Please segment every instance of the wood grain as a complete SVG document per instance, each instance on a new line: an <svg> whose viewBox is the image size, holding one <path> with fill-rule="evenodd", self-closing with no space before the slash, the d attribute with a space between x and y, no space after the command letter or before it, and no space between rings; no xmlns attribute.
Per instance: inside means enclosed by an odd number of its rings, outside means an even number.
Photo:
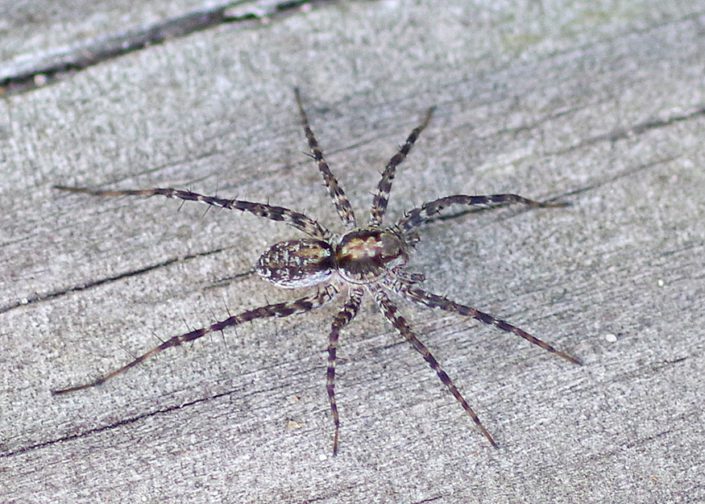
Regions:
<svg viewBox="0 0 705 504"><path fill-rule="evenodd" d="M59 75L47 85L16 91L7 86L0 104L0 495L3 502L621 502L696 502L705 500L703 442L705 207L705 36L705 2L455 2L400 1L317 3L268 20L222 23ZM326 339L335 306L298 318L263 321L169 352L93 390L53 398L48 390L98 376L163 339L259 304L297 297L258 280L251 266L269 243L298 236L297 231L249 216L161 199L101 199L51 190L53 184L114 188L169 186L290 206L336 227L336 214L307 151L294 104L293 87L298 85L320 144L358 214L368 208L382 168L431 104L437 112L395 178L388 213L391 217L439 195L513 192L539 199L558 197L572 207L454 214L425 228L413 262L430 289L502 317L584 359L583 367L573 366L500 331L467 320L402 304L401 309L465 394L501 447L492 449L422 360L383 320L369 301L341 336L337 391L342 424L340 454L331 458L332 427L325 390ZM154 1L128 11L106 2L80 16L81 2L56 4L49 19L15 11L6 20L0 76L13 75L19 61L38 61L55 48L68 49L200 8L196 3ZM23 40L45 28L51 33Z"/></svg>

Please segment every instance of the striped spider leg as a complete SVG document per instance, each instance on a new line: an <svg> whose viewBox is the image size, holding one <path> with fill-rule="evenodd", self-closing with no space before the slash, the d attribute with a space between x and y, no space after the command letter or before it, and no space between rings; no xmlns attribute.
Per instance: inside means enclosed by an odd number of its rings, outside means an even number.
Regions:
<svg viewBox="0 0 705 504"><path fill-rule="evenodd" d="M337 347L340 330L349 323L356 315L360 306L364 292L362 288L358 287L350 288L348 300L339 312L334 319L329 336L328 349L328 363L326 377L326 385L329 401L330 409L334 424L333 454L337 455L339 440L340 420L335 395L335 371Z"/></svg>
<svg viewBox="0 0 705 504"><path fill-rule="evenodd" d="M473 318L484 323L519 336L547 351L555 354L575 364L582 365L580 360L566 352L558 350L548 343L534 336L522 329L475 308L459 304L445 297L428 292L415 286L416 280L410 280L404 277L407 273L403 268L397 268L382 281L382 286L388 290L399 295L404 299L413 303L427 307L436 308L456 314ZM443 369L430 351L420 340L403 316L398 314L398 309L385 292L378 286L369 286L379 307L385 317L394 327L422 356L470 417L481 432L494 448L499 447L488 430L483 425L479 417L468 403L449 376Z"/></svg>
<svg viewBox="0 0 705 504"><path fill-rule="evenodd" d="M301 213L282 207L236 199L226 199L214 196L207 196L187 190L182 190L171 188L132 189L124 190L99 190L87 188L55 185L55 189L70 192L109 197L130 196L152 197L156 195L188 201L200 202L213 207L238 210L275 221L284 222L312 237L325 240L330 238L331 233L315 220Z"/></svg>
<svg viewBox="0 0 705 504"><path fill-rule="evenodd" d="M381 226L388 202L397 167L403 162L421 133L426 127L430 121L436 107L431 107L427 111L421 124L412 130L405 142L400 148L398 152L388 162L383 172L373 199L369 224L371 226Z"/></svg>
<svg viewBox="0 0 705 504"><path fill-rule="evenodd" d="M579 359L563 351L558 350L550 344L507 322L475 308L457 303L443 296L431 293L417 287L406 281L397 281L395 282L386 282L387 286L410 302L424 306L438 309L475 319L485 324L494 326L503 331L512 333L543 349L575 364L583 364Z"/></svg>
<svg viewBox="0 0 705 504"><path fill-rule="evenodd" d="M52 394L59 395L100 385L106 381L120 374L169 348L181 345L185 343L194 341L212 332L220 332L229 327L234 327L258 319L273 317L285 317L295 314L304 313L325 305L334 298L338 290L332 285L320 290L315 294L292 301L266 305L257 308L244 311L236 315L232 315L225 319L214 323L209 326L193 330L186 333L174 336L145 352L123 366L107 373L94 380L84 384L51 390Z"/></svg>
<svg viewBox="0 0 705 504"><path fill-rule="evenodd" d="M518 203L533 207L560 207L564 203L543 203L512 194L481 196L455 195L437 199L409 211L395 225L383 226L383 220L397 167L404 161L423 130L430 122L434 109L430 108L385 167L373 198L369 224L364 227L358 227L353 209L342 188L327 163L311 128L299 91L294 89L295 100L308 146L320 172L331 200L346 231L339 238L312 218L287 208L235 199L227 199L171 188L115 190L100 190L78 187L55 186L61 190L98 196L160 196L204 203L211 206L237 210L272 220L286 223L304 233L307 237L278 242L270 246L257 260L256 271L264 279L281 288L317 288L316 292L289 302L278 303L247 310L205 327L172 337L126 364L85 384L53 390L53 394L63 394L99 385L169 348L198 339L207 334L258 319L305 313L329 303L340 293L346 299L331 322L327 348L326 387L331 415L334 423L333 454L337 454L339 446L340 418L335 395L336 360L340 333L357 315L365 293L370 294L387 320L422 356L492 445L498 445L454 383L398 310L388 294L394 294L413 303L444 310L473 318L519 336L574 363L581 363L578 359L553 347L523 330L476 309L459 304L421 289L416 285L424 281L423 275L409 272L405 268L414 245L419 239L416 229L449 206L454 205L494 207L508 203Z"/></svg>
<svg viewBox="0 0 705 504"><path fill-rule="evenodd" d="M314 134L309 124L308 117L302 103L299 88L294 88L295 97L300 116L301 121L309 147L311 151L311 156L316 162L337 212L340 218L347 228L353 228L356 224L356 219L351 205L338 181L331 171Z"/></svg>
<svg viewBox="0 0 705 504"><path fill-rule="evenodd" d="M498 448L497 443L489 432L484 426L475 412L470 406L447 373L443 369L430 351L426 346L416 335L404 317L398 314L398 309L394 303L390 300L388 295L381 288L373 287L371 289L375 297L375 300L385 317L402 336L417 350L447 388L471 418L477 427L490 443L493 447Z"/></svg>

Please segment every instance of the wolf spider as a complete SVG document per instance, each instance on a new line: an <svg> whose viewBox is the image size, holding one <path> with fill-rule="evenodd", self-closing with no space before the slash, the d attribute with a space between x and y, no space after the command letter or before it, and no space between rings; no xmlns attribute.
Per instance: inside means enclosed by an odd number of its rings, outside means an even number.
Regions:
<svg viewBox="0 0 705 504"><path fill-rule="evenodd" d="M405 268L409 255L419 238L416 229L449 206L496 206L507 203L518 203L533 207L563 207L564 203L539 202L514 194L476 195L452 195L433 200L409 211L393 225L382 225L396 169L404 160L419 136L431 119L434 107L427 111L421 124L416 127L385 167L373 198L370 218L366 225L359 226L349 201L329 167L310 126L297 88L295 98L311 156L315 160L336 210L346 229L339 238L311 217L287 208L235 199L225 199L172 188L158 188L131 190L97 190L78 187L54 186L59 190L101 196L161 196L199 202L216 207L239 210L272 220L283 222L303 232L308 237L276 243L260 256L256 266L257 273L266 280L282 288L318 287L316 293L291 301L271 304L247 310L207 326L174 336L126 364L90 382L51 391L57 395L97 386L169 348L199 339L205 335L261 318L280 317L304 313L328 304L345 290L345 302L333 319L328 337L326 387L334 425L333 454L338 452L340 423L335 394L335 375L336 355L340 331L356 316L365 292L371 295L384 316L426 361L493 447L497 448L497 443L451 379L401 314L388 293L393 293L410 302L472 318L518 336L577 365L581 363L579 359L554 347L520 328L477 309L424 290L417 285L424 280L424 275L408 272Z"/></svg>

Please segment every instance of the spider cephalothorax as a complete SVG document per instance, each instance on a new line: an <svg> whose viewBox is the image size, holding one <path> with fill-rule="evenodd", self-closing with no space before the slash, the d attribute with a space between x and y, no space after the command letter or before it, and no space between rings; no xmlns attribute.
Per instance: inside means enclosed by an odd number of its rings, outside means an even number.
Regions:
<svg viewBox="0 0 705 504"><path fill-rule="evenodd" d="M517 327L486 313L424 290L417 285L425 279L422 274L408 272L405 267L412 246L418 239L417 228L447 207L453 205L478 206L494 206L513 202L535 207L551 207L566 206L561 203L543 203L512 194L480 195L453 195L431 201L409 211L391 227L382 225L396 168L404 160L421 132L429 122L434 109L429 109L420 125L414 129L400 149L388 162L375 192L368 226L359 228L353 209L326 162L310 127L297 89L295 96L308 144L338 213L346 229L339 239L315 220L303 214L286 208L234 199L227 199L170 188L127 190L95 190L84 188L56 186L66 191L104 196L150 196L157 195L204 203L208 205L247 212L272 220L284 222L306 234L306 238L279 242L270 247L258 260L256 268L259 275L278 286L288 288L317 287L316 292L292 301L266 305L239 313L205 327L172 337L126 364L86 384L55 390L53 394L61 394L98 385L168 348L201 338L206 334L262 318L287 316L312 310L328 303L345 292L344 304L333 320L328 338L327 392L335 428L333 446L334 455L338 451L340 422L335 396L335 368L339 333L356 315L365 292L370 294L387 320L422 356L492 445L497 446L493 438L447 374L415 333L389 297L390 292L410 302L472 318L523 338L531 343L579 365L579 360Z"/></svg>
<svg viewBox="0 0 705 504"><path fill-rule="evenodd" d="M405 265L408 260L408 247L401 236L392 229L380 229L371 227L349 231L341 239L336 249L336 262L340 276L346 281L356 284L366 284L376 281L390 273L394 268Z"/></svg>

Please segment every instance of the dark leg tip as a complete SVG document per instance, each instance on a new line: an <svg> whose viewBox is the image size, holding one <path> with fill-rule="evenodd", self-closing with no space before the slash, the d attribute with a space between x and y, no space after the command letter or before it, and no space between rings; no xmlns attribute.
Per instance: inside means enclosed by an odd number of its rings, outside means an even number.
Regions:
<svg viewBox="0 0 705 504"><path fill-rule="evenodd" d="M58 389L54 389L50 390L52 396L64 395L65 394L73 391L79 389L76 387L68 387L70 388Z"/></svg>
<svg viewBox="0 0 705 504"><path fill-rule="evenodd" d="M571 207L573 203L569 202L563 201L558 201L556 202L542 202L539 206L546 208L562 208Z"/></svg>
<svg viewBox="0 0 705 504"><path fill-rule="evenodd" d="M582 360L576 357L565 352L557 352L558 355L566 360L575 364L578 365L582 366L583 364Z"/></svg>
<svg viewBox="0 0 705 504"><path fill-rule="evenodd" d="M333 447L333 457L337 456L339 444L339 432L337 426L336 429L334 436Z"/></svg>

